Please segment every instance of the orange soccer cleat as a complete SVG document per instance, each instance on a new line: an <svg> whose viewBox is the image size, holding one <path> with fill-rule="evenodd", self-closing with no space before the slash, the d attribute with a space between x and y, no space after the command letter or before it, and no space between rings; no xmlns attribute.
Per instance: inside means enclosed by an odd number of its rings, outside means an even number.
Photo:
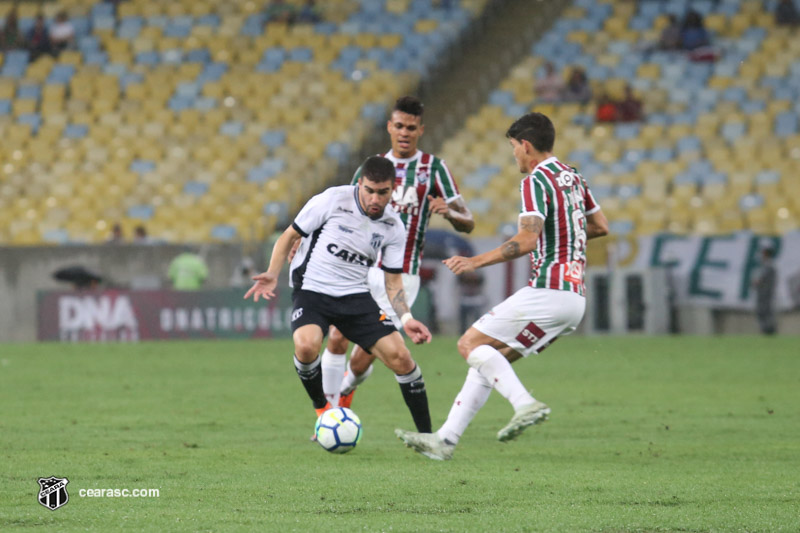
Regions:
<svg viewBox="0 0 800 533"><path fill-rule="evenodd" d="M323 413L328 410L332 408L331 404L328 401L325 406L322 408L315 408L316 416L318 417Z"/></svg>
<svg viewBox="0 0 800 533"><path fill-rule="evenodd" d="M350 408L356 389L353 389L350 393L340 396L338 406L343 407Z"/></svg>

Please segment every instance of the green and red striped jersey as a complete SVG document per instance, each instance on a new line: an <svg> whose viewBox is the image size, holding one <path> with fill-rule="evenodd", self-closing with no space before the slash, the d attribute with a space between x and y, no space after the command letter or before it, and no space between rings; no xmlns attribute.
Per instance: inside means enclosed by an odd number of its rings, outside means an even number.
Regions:
<svg viewBox="0 0 800 533"><path fill-rule="evenodd" d="M436 156L418 150L413 157L405 159L395 158L391 151L383 154L378 154L392 161L396 169L395 188L393 192L391 204L400 216L406 228L407 233L403 273L418 275L425 239L425 235L430 217L428 196L441 197L448 203L460 197L457 185L444 161ZM352 183L356 184L361 174L361 167L355 173Z"/></svg>
<svg viewBox="0 0 800 533"><path fill-rule="evenodd" d="M520 215L537 215L545 221L536 249L531 252L531 274L529 285L535 288L547 288L574 292L585 295L584 273L586 262L586 216L600 209L585 180L576 169L562 163L554 156L537 165L527 177L522 180L520 188L522 203Z"/></svg>

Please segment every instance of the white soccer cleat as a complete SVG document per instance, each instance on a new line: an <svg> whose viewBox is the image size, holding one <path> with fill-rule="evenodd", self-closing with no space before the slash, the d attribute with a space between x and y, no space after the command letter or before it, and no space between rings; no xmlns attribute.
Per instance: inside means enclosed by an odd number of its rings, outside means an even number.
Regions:
<svg viewBox="0 0 800 533"><path fill-rule="evenodd" d="M406 431L396 428L395 433L398 438L404 442L406 446L423 455L431 459L443 461L451 459L455 448L455 444L449 444L442 439L435 433L421 433Z"/></svg>
<svg viewBox="0 0 800 533"><path fill-rule="evenodd" d="M546 404L536 401L535 403L524 407L516 412L508 424L498 432L497 437L499 441L504 442L516 439L526 428L547 420L551 410Z"/></svg>

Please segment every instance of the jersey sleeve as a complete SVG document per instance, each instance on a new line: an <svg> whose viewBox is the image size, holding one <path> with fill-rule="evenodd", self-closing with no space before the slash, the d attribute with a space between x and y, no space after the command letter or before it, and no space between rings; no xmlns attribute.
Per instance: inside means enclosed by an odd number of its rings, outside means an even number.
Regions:
<svg viewBox="0 0 800 533"><path fill-rule="evenodd" d="M311 198L303 207L295 218L292 224L293 228L305 238L323 225L329 216L330 210L336 203L332 198L331 188L325 191Z"/></svg>
<svg viewBox="0 0 800 533"><path fill-rule="evenodd" d="M433 167L433 171L435 182L435 192L434 196L440 196L448 203L460 197L460 194L456 183L449 169L444 161L437 158L434 162Z"/></svg>
<svg viewBox="0 0 800 533"><path fill-rule="evenodd" d="M402 273L405 253L405 232L403 224L398 217L394 226L391 237L386 243L382 250L381 267L384 271L392 273Z"/></svg>
<svg viewBox="0 0 800 533"><path fill-rule="evenodd" d="M520 216L526 216L533 215L538 216L543 219L547 218L550 199L544 186L530 175L521 182L521 207Z"/></svg>
<svg viewBox="0 0 800 533"><path fill-rule="evenodd" d="M581 176L585 192L585 214L587 215L592 214L600 210L601 208L599 204L593 195L585 179Z"/></svg>

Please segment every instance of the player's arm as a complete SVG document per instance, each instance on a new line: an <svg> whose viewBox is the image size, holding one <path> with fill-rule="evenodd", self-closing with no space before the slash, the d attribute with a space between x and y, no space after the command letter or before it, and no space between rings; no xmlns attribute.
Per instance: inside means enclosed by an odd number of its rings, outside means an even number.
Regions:
<svg viewBox="0 0 800 533"><path fill-rule="evenodd" d="M543 227L544 219L537 215L523 215L519 218L517 234L497 248L471 258L454 256L442 262L457 275L483 267L512 260L527 254L535 249Z"/></svg>
<svg viewBox="0 0 800 533"><path fill-rule="evenodd" d="M274 290L277 285L279 275L283 265L287 259L295 243L301 239L302 235L296 230L294 226L289 226L278 239L274 245L268 269L266 272L257 275L252 278L256 282L247 292L243 298L248 299L252 294L254 301L258 301L260 296L269 299L275 296Z"/></svg>
<svg viewBox="0 0 800 533"><path fill-rule="evenodd" d="M598 209L592 213L586 215L586 229L587 239L605 236L609 233L609 228L608 221L602 210Z"/></svg>
<svg viewBox="0 0 800 533"><path fill-rule="evenodd" d="M472 215L462 197L455 198L449 202L445 202L443 198L429 195L430 209L431 212L443 216L452 226L457 232L470 233L474 228L474 220Z"/></svg>
<svg viewBox="0 0 800 533"><path fill-rule="evenodd" d="M403 328L415 344L419 344L425 342L430 342L431 338L430 332L424 324L413 318L406 297L403 285L401 274L387 271L384 271L385 285L387 295L393 309L403 324Z"/></svg>

